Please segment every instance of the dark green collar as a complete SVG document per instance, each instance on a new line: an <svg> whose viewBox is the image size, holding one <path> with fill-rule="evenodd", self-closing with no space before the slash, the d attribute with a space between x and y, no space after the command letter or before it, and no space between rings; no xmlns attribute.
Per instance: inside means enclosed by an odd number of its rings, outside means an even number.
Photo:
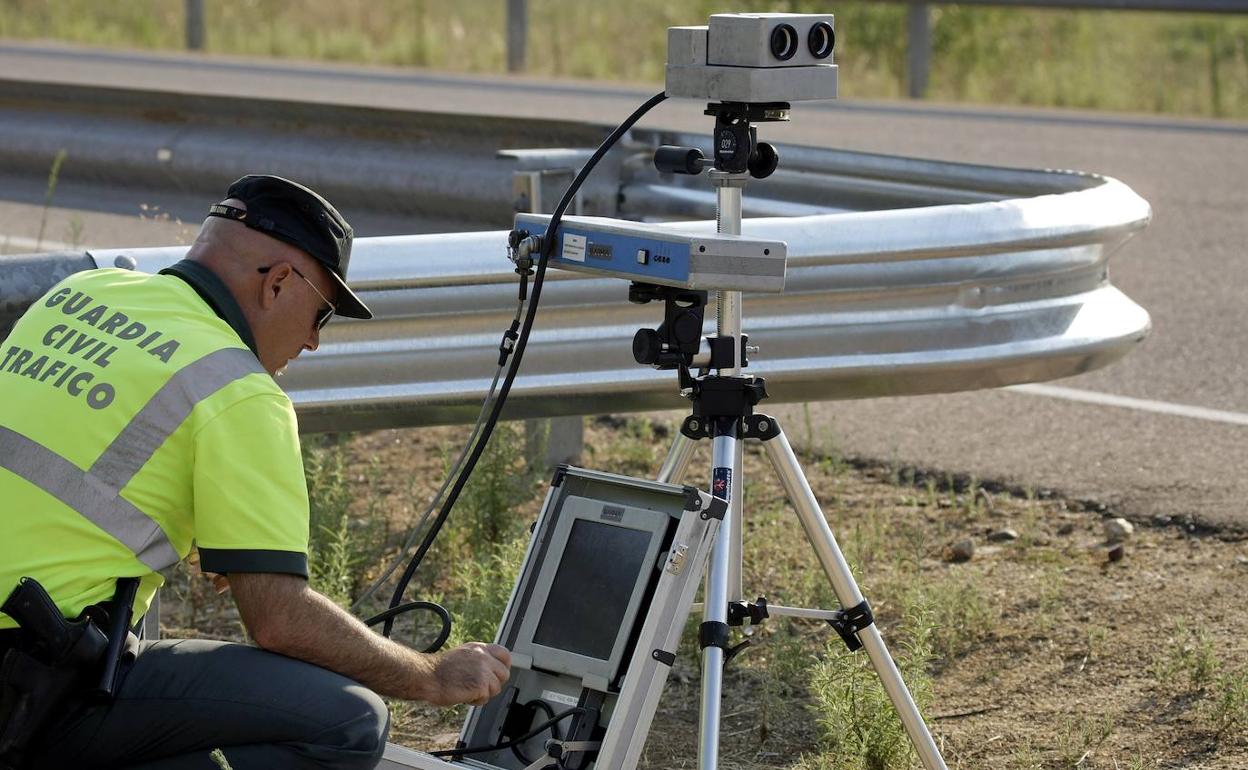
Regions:
<svg viewBox="0 0 1248 770"><path fill-rule="evenodd" d="M213 272L201 263L190 260L183 260L160 271L161 275L173 275L183 280L233 329L252 352L258 357L258 353L253 334L241 308L224 282Z"/></svg>

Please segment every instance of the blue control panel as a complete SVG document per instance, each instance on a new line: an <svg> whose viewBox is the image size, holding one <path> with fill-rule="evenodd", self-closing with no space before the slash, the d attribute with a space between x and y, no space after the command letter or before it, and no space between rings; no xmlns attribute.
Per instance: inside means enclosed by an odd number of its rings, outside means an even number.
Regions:
<svg viewBox="0 0 1248 770"><path fill-rule="evenodd" d="M644 237L591 230L568 223L562 223L557 235L558 241L549 264L555 267L599 269L629 276L636 280L684 285L689 279L690 246L688 242L674 242L655 237Z"/></svg>
<svg viewBox="0 0 1248 770"><path fill-rule="evenodd" d="M685 232L658 225L595 217L572 216L561 219L548 263L551 267L648 283L705 290L783 291L787 250L783 242L709 232ZM549 215L519 214L515 220L515 228L533 235L544 235L550 220Z"/></svg>

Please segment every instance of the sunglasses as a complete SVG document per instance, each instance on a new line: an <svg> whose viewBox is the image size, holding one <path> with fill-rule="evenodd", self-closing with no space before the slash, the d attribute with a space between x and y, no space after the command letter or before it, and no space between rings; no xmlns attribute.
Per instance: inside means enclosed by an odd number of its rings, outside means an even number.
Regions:
<svg viewBox="0 0 1248 770"><path fill-rule="evenodd" d="M327 307L319 311L314 323L315 329L319 332L331 319L336 312L336 306L325 297L317 288L305 275L292 265L291 268L294 273L304 280L317 295L322 300L326 303ZM258 268L258 272L262 274L266 274L270 271L272 266Z"/></svg>

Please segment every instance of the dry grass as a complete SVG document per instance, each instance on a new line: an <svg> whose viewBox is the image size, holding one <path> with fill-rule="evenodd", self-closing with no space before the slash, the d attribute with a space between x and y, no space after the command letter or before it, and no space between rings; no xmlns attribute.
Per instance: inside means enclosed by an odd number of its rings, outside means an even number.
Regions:
<svg viewBox="0 0 1248 770"><path fill-rule="evenodd" d="M1122 561L1108 562L1099 513L1062 500L981 484L960 476L866 462L837 454L818 425L808 431L822 452L802 456L814 490L876 614L880 628L912 685L925 694L927 717L951 768L999 768L1003 770L1236 769L1248 766L1248 619L1242 611L1242 582L1248 574L1246 544L1190 535L1180 528L1138 528ZM721 764L724 768L915 768L862 654L848 655L825 623L773 618L759 628L753 645L727 671ZM466 428L383 431L340 438L314 451L342 451L342 472L335 475L348 500L349 532L366 532L362 521L382 522L390 547L441 479L444 456L457 450ZM835 607L828 585L756 447L746 449L746 587L776 604ZM462 559L466 533L453 531L438 548L456 552L456 559L432 559L412 598L443 596L471 635L485 636L502 609L519 548L501 548L476 561ZM700 656L687 632L645 751L643 767L668 770L695 766ZM641 417L593 421L584 465L646 476L656 470L675 422ZM183 575L167 595L166 632L239 638L241 629L229 603ZM394 703L394 739L423 749L452 744L463 711ZM516 525L533 520L544 486L539 483L513 487L507 507ZM978 542L973 560L955 564L944 560L948 544L967 536ZM519 476L514 455L495 457L488 473ZM1018 531L1018 540L989 544L986 535L1008 527ZM496 501L487 478L479 499ZM376 574L383 560L363 566L362 575ZM341 499L322 487L317 499Z"/></svg>

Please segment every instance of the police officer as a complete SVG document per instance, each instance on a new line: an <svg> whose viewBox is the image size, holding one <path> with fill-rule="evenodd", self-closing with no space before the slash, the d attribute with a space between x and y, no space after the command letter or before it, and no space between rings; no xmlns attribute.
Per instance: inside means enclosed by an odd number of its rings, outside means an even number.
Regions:
<svg viewBox="0 0 1248 770"><path fill-rule="evenodd" d="M308 504L293 406L272 378L303 350L316 350L322 328L335 315L370 319L372 314L345 282L353 231L335 208L309 188L279 177L251 175L234 182L222 203L213 206L185 260L155 275L111 268L71 275L30 307L0 348L0 598L25 575L37 579L67 619L109 599L119 578L140 578L134 617L145 612L163 579L158 573L198 549L202 568L227 585L256 647L208 640L167 640L139 643L110 703L71 697L37 736L24 761L31 767L216 768L208 752L220 747L234 768L372 768L380 759L389 725L382 695L446 705L484 702L499 692L508 675L509 653L497 645L470 643L432 656L416 652L379 636L307 585ZM0 652L24 643L15 619L0 613Z"/></svg>

